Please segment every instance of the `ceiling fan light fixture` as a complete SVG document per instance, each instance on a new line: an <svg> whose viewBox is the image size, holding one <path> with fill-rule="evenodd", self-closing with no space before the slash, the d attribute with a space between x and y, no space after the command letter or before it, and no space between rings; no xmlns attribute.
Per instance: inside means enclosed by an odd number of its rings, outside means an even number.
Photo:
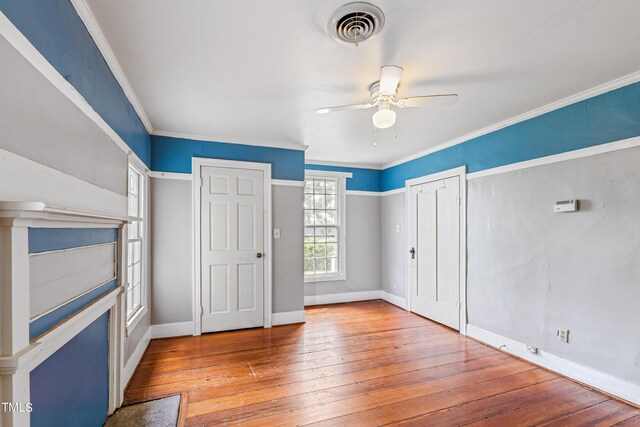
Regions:
<svg viewBox="0 0 640 427"><path fill-rule="evenodd" d="M376 128L385 129L390 127L394 125L396 118L396 113L388 105L386 106L380 105L379 109L374 113L372 117L373 123Z"/></svg>

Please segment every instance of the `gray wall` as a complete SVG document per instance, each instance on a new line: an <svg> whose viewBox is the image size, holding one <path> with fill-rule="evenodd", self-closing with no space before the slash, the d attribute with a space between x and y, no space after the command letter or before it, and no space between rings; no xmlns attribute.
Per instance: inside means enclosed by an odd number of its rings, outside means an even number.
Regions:
<svg viewBox="0 0 640 427"><path fill-rule="evenodd" d="M192 214L191 181L153 178L151 182L151 225L152 229L151 282L151 325L159 324L192 321ZM273 216L273 228L281 228L281 239L273 239L273 313L303 310L303 299L303 188L290 186L273 186L272 194Z"/></svg>
<svg viewBox="0 0 640 427"><path fill-rule="evenodd" d="M524 343L537 346L544 351L635 383L640 383L640 318L638 310L640 295L640 147L600 155L470 180L468 187L468 312L470 324ZM552 211L554 200L580 199L580 212L556 214ZM557 327L570 329L569 344L559 342L556 337Z"/></svg>
<svg viewBox="0 0 640 427"><path fill-rule="evenodd" d="M375 196L347 195L346 203L347 207L346 216L347 227L346 246L347 269L346 274L347 280L330 282L305 283L304 288L305 296L376 290L381 290L381 238L380 227L381 221L380 217L381 197Z"/></svg>
<svg viewBox="0 0 640 427"><path fill-rule="evenodd" d="M303 209L304 191L303 187L281 186L272 186L273 220L273 228L281 229L281 239L273 239L273 313L299 311L304 309L303 266L304 252L303 254L304 218Z"/></svg>
<svg viewBox="0 0 640 427"><path fill-rule="evenodd" d="M399 193L381 197L381 228L382 278L382 289L387 292L403 298L406 298L406 259L408 247L406 241L406 214L405 193ZM394 288L394 281L396 281L396 285Z"/></svg>
<svg viewBox="0 0 640 427"><path fill-rule="evenodd" d="M191 181L153 178L150 181L151 199L151 248L150 281L152 285L150 289L151 323L158 324L192 321L192 267L192 196Z"/></svg>

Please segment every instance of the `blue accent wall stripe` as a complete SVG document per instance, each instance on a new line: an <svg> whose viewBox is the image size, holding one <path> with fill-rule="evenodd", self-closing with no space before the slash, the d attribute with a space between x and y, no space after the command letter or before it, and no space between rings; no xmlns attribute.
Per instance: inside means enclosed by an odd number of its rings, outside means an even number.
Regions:
<svg viewBox="0 0 640 427"><path fill-rule="evenodd" d="M363 191L380 192L382 187L382 170L361 168L334 166L330 166L309 164L305 164L305 169L308 170L331 171L342 172L349 172L353 174L353 177L346 180L346 189L354 191Z"/></svg>
<svg viewBox="0 0 640 427"><path fill-rule="evenodd" d="M405 180L465 165L469 173L575 150L633 137L640 135L640 83L636 83L559 109L453 146L384 170L382 174L382 192L404 187Z"/></svg>
<svg viewBox="0 0 640 427"><path fill-rule="evenodd" d="M72 248L100 244L115 242L118 240L118 229L112 228L29 228L28 233L29 249L29 253L38 253L57 250L71 249Z"/></svg>
<svg viewBox="0 0 640 427"><path fill-rule="evenodd" d="M150 165L150 137L143 124L109 67L70 0L0 0L0 9L47 60L86 100L93 108L115 131L146 165Z"/></svg>
<svg viewBox="0 0 640 427"><path fill-rule="evenodd" d="M213 142L151 135L151 166L154 171L185 173L191 173L193 157L198 157L253 162L268 163L272 164L272 178L287 180L304 180L304 151L287 149L218 142Z"/></svg>
<svg viewBox="0 0 640 427"><path fill-rule="evenodd" d="M70 317L91 303L95 301L117 287L117 279L114 279L72 301L45 315L30 323L29 328L29 338L33 339L57 325L64 320Z"/></svg>
<svg viewBox="0 0 640 427"><path fill-rule="evenodd" d="M30 374L30 400L34 409L30 415L30 425L36 427L102 426L107 418L108 408L108 329L109 313L105 313L38 366Z"/></svg>

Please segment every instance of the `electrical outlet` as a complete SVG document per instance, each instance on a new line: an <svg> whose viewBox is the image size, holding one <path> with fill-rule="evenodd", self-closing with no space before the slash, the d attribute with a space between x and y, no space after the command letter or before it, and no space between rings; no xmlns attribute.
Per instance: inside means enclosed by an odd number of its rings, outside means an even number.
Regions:
<svg viewBox="0 0 640 427"><path fill-rule="evenodd" d="M393 287L396 288L397 288L398 285L397 280L393 280Z"/></svg>
<svg viewBox="0 0 640 427"><path fill-rule="evenodd" d="M527 345L526 348L526 350L532 354L538 354L538 348L536 347Z"/></svg>
<svg viewBox="0 0 640 427"><path fill-rule="evenodd" d="M568 329L564 329L560 328L557 331L557 337L559 341L563 342L568 343L569 337L568 339L569 334L569 330Z"/></svg>

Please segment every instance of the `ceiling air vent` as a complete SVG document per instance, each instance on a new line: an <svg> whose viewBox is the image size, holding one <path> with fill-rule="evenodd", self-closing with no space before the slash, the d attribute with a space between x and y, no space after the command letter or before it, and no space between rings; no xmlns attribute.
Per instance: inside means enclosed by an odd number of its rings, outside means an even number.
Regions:
<svg viewBox="0 0 640 427"><path fill-rule="evenodd" d="M364 2L352 2L344 5L337 9L332 15L328 25L329 34L336 40L346 43L357 45L362 42L372 38L380 32L384 25L385 21L384 15L378 7L372 4Z"/></svg>

